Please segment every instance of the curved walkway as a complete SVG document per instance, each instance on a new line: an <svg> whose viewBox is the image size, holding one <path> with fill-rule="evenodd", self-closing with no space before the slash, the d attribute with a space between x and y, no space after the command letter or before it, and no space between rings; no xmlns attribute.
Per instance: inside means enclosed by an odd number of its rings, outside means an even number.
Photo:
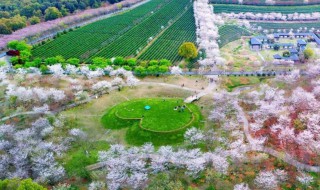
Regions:
<svg viewBox="0 0 320 190"><path fill-rule="evenodd" d="M1 118L0 121L1 122L3 122L10 119L18 116L29 115L36 115L40 114L49 115L53 115L53 113L51 112L40 112L32 111L28 111L26 112L22 112L13 114L9 116Z"/></svg>
<svg viewBox="0 0 320 190"><path fill-rule="evenodd" d="M185 90L190 91L199 91L199 90L191 88L185 87L183 87L179 85L165 83L151 82L139 82L138 85L158 85L168 87L176 88Z"/></svg>

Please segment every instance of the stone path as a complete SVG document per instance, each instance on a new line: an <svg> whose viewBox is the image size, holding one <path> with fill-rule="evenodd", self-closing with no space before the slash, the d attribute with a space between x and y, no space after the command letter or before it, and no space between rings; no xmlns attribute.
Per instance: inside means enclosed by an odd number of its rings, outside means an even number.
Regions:
<svg viewBox="0 0 320 190"><path fill-rule="evenodd" d="M215 83L211 82L205 89L200 91L198 94L190 96L191 97L186 98L184 102L186 103L190 103L194 101L198 100L202 97L207 95L213 92L216 88L216 87Z"/></svg>

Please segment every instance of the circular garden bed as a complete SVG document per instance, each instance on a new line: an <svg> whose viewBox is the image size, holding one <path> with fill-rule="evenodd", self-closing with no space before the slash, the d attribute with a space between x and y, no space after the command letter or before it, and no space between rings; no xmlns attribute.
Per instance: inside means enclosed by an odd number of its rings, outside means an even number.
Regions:
<svg viewBox="0 0 320 190"><path fill-rule="evenodd" d="M146 142L151 142L156 145L175 144L183 141L183 136L187 128L192 126L197 127L201 127L201 114L199 108L193 104L185 104L182 99L174 99L149 98L147 99L139 99L127 101L117 105L108 110L106 114L102 118L103 126L109 129L120 129L127 128L126 135L126 140L129 144L140 145Z"/></svg>

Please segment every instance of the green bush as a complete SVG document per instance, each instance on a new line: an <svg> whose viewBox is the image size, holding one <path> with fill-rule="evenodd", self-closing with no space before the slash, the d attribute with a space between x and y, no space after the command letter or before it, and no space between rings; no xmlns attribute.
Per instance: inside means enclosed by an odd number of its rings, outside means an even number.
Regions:
<svg viewBox="0 0 320 190"><path fill-rule="evenodd" d="M114 65L116 65L120 66L125 65L126 62L124 58L122 57L116 57L113 62Z"/></svg>
<svg viewBox="0 0 320 190"><path fill-rule="evenodd" d="M23 180L15 178L14 179L10 179L0 180L0 190L48 190L35 182L32 181L32 179L25 179Z"/></svg>
<svg viewBox="0 0 320 190"><path fill-rule="evenodd" d="M66 62L72 65L79 66L80 60L77 58L69 58Z"/></svg>

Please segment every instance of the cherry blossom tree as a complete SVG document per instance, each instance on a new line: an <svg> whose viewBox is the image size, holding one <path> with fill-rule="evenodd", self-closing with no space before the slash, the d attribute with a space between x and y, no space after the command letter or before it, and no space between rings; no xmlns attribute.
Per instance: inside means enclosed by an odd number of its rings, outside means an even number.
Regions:
<svg viewBox="0 0 320 190"><path fill-rule="evenodd" d="M314 181L313 177L303 172L299 172L301 173L296 177L299 182L304 185L308 185Z"/></svg>
<svg viewBox="0 0 320 190"><path fill-rule="evenodd" d="M276 176L270 171L261 171L257 176L255 179L255 184L261 189L268 189L272 190L277 188L278 184L278 182Z"/></svg>
<svg viewBox="0 0 320 190"><path fill-rule="evenodd" d="M45 113L49 111L49 106L46 104L42 105L44 106L38 107L33 107L33 111L36 112L41 113Z"/></svg>
<svg viewBox="0 0 320 190"><path fill-rule="evenodd" d="M175 150L170 146L162 146L156 151L153 146L149 144L146 144L142 147L136 147L126 148L121 145L112 145L108 151L99 151L99 161L104 165L108 172L106 180L107 180L108 188L113 189L128 187L135 189L142 188L146 185L149 173L154 173L168 171L173 168L180 169L184 168L186 170L186 174L194 177L196 176L207 167L213 167L218 172L222 174L227 174L229 165L229 163L226 158L215 153L203 153L198 149L192 149L188 150L182 149Z"/></svg>
<svg viewBox="0 0 320 190"><path fill-rule="evenodd" d="M178 66L174 66L170 68L170 69L171 74L175 74L173 75L178 76L182 74L182 69Z"/></svg>
<svg viewBox="0 0 320 190"><path fill-rule="evenodd" d="M66 96L64 92L64 91L59 90L52 88L47 89L43 88L36 87L32 88L28 87L19 87L10 84L7 88L6 93L6 97L9 98L12 96L17 98L18 100L23 102L36 101L45 102L51 99L55 102L58 102L63 100Z"/></svg>
<svg viewBox="0 0 320 190"><path fill-rule="evenodd" d="M218 64L223 65L225 60L221 58L220 53L219 46L217 42L219 36L218 29L217 25L221 25L224 23L222 17L213 13L213 8L209 4L208 0L198 0L194 2L194 14L196 26L196 32L197 40L198 47L207 53L205 59L199 61L200 65L213 67Z"/></svg>
<svg viewBox="0 0 320 190"><path fill-rule="evenodd" d="M204 136L202 131L194 127L193 127L191 128L190 128L186 131L184 135L185 141L189 143L194 145L199 143L200 142L204 140Z"/></svg>
<svg viewBox="0 0 320 190"><path fill-rule="evenodd" d="M62 64L56 64L52 65L49 65L48 67L49 71L51 71L54 77L58 78L62 78L60 77L64 76L65 71L64 70L61 65Z"/></svg>
<svg viewBox="0 0 320 190"><path fill-rule="evenodd" d="M110 89L112 85L111 84L110 82L106 81L100 81L98 82L92 86L92 89L97 92L106 90Z"/></svg>
<svg viewBox="0 0 320 190"><path fill-rule="evenodd" d="M90 183L88 190L100 190L107 189L105 187L105 183L103 182L98 181L94 181Z"/></svg>
<svg viewBox="0 0 320 190"><path fill-rule="evenodd" d="M250 190L249 186L247 185L249 184L243 183L239 183L241 184L237 184L234 186L234 190Z"/></svg>
<svg viewBox="0 0 320 190"><path fill-rule="evenodd" d="M129 87L133 87L138 85L139 81L140 80L134 77L135 76L131 76L127 78L126 83Z"/></svg>
<svg viewBox="0 0 320 190"><path fill-rule="evenodd" d="M62 179L65 174L63 167L55 161L54 155L60 155L61 151L65 151L67 145L62 141L53 143L49 141L47 137L52 134L54 128L46 118L39 118L26 128L20 129L14 126L6 125L0 125L0 151L2 152L1 156L0 167L1 173L3 178L10 178L15 177L26 178L31 177L38 181L43 183L52 182L56 182Z"/></svg>

